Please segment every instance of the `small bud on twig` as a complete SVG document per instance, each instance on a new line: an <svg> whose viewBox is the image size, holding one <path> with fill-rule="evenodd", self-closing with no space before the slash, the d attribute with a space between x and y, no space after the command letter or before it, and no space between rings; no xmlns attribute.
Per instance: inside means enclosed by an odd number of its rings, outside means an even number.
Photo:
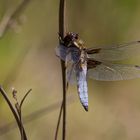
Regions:
<svg viewBox="0 0 140 140"><path fill-rule="evenodd" d="M16 100L17 103L17 91L13 86L12 91L13 98Z"/></svg>

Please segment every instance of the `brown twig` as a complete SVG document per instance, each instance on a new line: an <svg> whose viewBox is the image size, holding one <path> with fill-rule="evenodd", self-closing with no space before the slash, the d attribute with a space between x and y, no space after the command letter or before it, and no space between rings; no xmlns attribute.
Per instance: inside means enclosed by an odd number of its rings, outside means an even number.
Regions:
<svg viewBox="0 0 140 140"><path fill-rule="evenodd" d="M38 119L46 114L48 114L56 110L56 108L57 110L59 105L60 107L60 102L58 102L56 103L51 105L40 109L36 111L31 113L28 115L24 117L23 116L24 124L25 124L29 123L34 120ZM9 123L5 125L0 127L0 136L1 136L10 131L11 130L15 129L16 127L15 122L10 122L12 123Z"/></svg>
<svg viewBox="0 0 140 140"><path fill-rule="evenodd" d="M21 124L20 119L14 108L11 103L9 99L10 98L8 98L6 93L2 87L1 85L0 88L0 92L4 98L8 105L13 114L13 116L14 116L18 126L18 127L22 138L23 135L24 140L27 140L27 138L23 125Z"/></svg>
<svg viewBox="0 0 140 140"><path fill-rule="evenodd" d="M66 70L65 66L65 62L61 60L62 75L63 91L63 124L62 128L63 126L62 131L62 140L65 140L66 136L66 79L65 70ZM59 35L63 38L64 38L65 28L65 22L64 24L65 18L65 0L60 0L59 11ZM59 40L59 43L61 43L61 40Z"/></svg>
<svg viewBox="0 0 140 140"><path fill-rule="evenodd" d="M22 107L22 106L26 98L32 90L33 89L29 89L25 95L24 96L22 100L21 101L20 105L19 106L21 111Z"/></svg>
<svg viewBox="0 0 140 140"><path fill-rule="evenodd" d="M63 103L62 101L61 106L58 119L57 124L55 135L55 140L57 140L59 128L61 118L63 107Z"/></svg>
<svg viewBox="0 0 140 140"><path fill-rule="evenodd" d="M23 135L23 128L22 115L22 106L26 98L32 90L33 89L29 89L25 95L24 96L19 105L19 112L17 109L19 116L20 121L22 128L22 137ZM23 140L24 140L24 139L23 138Z"/></svg>
<svg viewBox="0 0 140 140"><path fill-rule="evenodd" d="M21 131L21 140L24 140L23 129L22 119L20 118L22 118L21 113L21 111L17 97L17 90L13 88L12 89L12 94L15 101L15 108L17 112L17 114L19 119L20 125L21 129L20 127Z"/></svg>
<svg viewBox="0 0 140 140"><path fill-rule="evenodd" d="M23 116L24 124L26 124L32 122L34 120L38 119L47 114L49 114L59 108L60 104L62 106L61 102L63 101L58 101L60 102L57 102L53 104L48 106L35 111L36 112L33 112L28 115L24 117ZM7 133L11 130L15 129L16 127L16 126L15 122L11 122L5 125L0 127L0 136L1 136ZM71 96L67 98L67 105L71 104L71 102L72 104L75 98L72 97L74 96Z"/></svg>

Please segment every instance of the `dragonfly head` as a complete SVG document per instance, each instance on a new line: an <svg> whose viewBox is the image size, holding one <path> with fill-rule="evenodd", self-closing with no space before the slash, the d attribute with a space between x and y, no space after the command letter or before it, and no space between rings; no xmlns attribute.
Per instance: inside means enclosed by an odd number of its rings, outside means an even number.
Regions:
<svg viewBox="0 0 140 140"><path fill-rule="evenodd" d="M78 41L78 34L73 32L68 32L64 38L63 41L64 41L64 45L69 47L72 43L73 45L73 41L74 43L77 39Z"/></svg>

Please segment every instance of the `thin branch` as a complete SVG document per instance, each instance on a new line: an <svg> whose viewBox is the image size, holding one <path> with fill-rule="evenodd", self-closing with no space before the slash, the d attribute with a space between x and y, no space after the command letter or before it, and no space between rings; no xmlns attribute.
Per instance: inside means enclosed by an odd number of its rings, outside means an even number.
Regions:
<svg viewBox="0 0 140 140"><path fill-rule="evenodd" d="M17 96L17 90L13 88L12 89L12 94L15 101L15 109L16 109L19 120L20 124L21 136L21 140L24 140L23 129L22 125L23 126L21 119L21 112L18 101Z"/></svg>
<svg viewBox="0 0 140 140"><path fill-rule="evenodd" d="M5 100L9 106L16 120L19 127L20 129L20 125L18 116L16 112L9 99L7 96L7 95L3 88L0 86L0 91Z"/></svg>
<svg viewBox="0 0 140 140"><path fill-rule="evenodd" d="M61 102L63 101L58 101L60 102L57 102L51 105L40 109L36 111L31 113L28 115L24 117L23 116L24 124L26 124L32 122L34 120L38 119L47 114L49 114L59 108L60 104L62 106ZM5 134L11 130L15 129L16 127L15 122L10 122L12 123L9 123L5 125L0 127L0 136L4 135ZM71 96L67 98L68 102L67 103L68 105L72 103L74 103L72 102L76 99L72 97L74 96Z"/></svg>
<svg viewBox="0 0 140 140"><path fill-rule="evenodd" d="M23 135L23 128L22 115L22 106L26 98L32 90L33 89L29 89L25 95L24 95L23 99L22 99L20 104L19 105L19 112L17 109L19 116L20 122L22 127L21 132L22 130L22 137Z"/></svg>
<svg viewBox="0 0 140 140"><path fill-rule="evenodd" d="M1 22L0 25L0 39L2 37L8 28L8 26L11 20L12 20L17 16L21 14L21 13L25 8L30 1L31 0L23 0L17 7L16 9L8 9L8 10L3 17Z"/></svg>
<svg viewBox="0 0 140 140"><path fill-rule="evenodd" d="M24 133L23 132L23 128L22 115L22 106L25 100L28 95L32 90L33 89L29 89L25 95L24 95L23 99L22 99L20 104L19 105L19 109L17 110L19 115L20 122L22 127L21 129L22 133L22 138Z"/></svg>
<svg viewBox="0 0 140 140"><path fill-rule="evenodd" d="M26 98L32 90L33 89L29 89L21 101L19 108L20 106L20 111L21 109L23 104Z"/></svg>
<svg viewBox="0 0 140 140"><path fill-rule="evenodd" d="M21 140L24 140L23 125L22 120L22 114L20 106L19 108L19 103L18 103L16 104L15 105L16 109L18 114L21 127Z"/></svg>
<svg viewBox="0 0 140 140"><path fill-rule="evenodd" d="M63 39L64 38L65 28L65 22L64 24L65 18L64 20L65 14L65 0L60 0L59 11L59 34L62 38Z"/></svg>
<svg viewBox="0 0 140 140"><path fill-rule="evenodd" d="M13 114L13 116L14 116L18 126L21 136L22 136L22 129L23 127L23 132L24 140L27 140L27 138L24 128L21 124L17 113L16 112L9 99L7 96L7 95L3 88L0 86L0 92L4 98L8 105Z"/></svg>
<svg viewBox="0 0 140 140"><path fill-rule="evenodd" d="M63 119L62 134L62 140L65 140L66 136L66 79L65 70L66 70L65 66L65 62L61 60L62 75L63 91ZM65 26L64 20L65 22L65 0L60 0L59 13L59 33L63 40L65 31L65 27L64 24ZM61 40L59 40L59 43L61 43Z"/></svg>
<svg viewBox="0 0 140 140"><path fill-rule="evenodd" d="M58 119L57 124L55 135L55 140L57 140L59 128L60 123L61 119L61 116L63 108L63 103L62 101L61 106Z"/></svg>

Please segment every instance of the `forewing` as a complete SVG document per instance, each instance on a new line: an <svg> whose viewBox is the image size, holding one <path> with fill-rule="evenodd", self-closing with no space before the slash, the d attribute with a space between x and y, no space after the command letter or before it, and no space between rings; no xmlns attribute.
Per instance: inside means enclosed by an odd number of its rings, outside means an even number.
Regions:
<svg viewBox="0 0 140 140"><path fill-rule="evenodd" d="M104 63L100 63L102 64L98 65L94 68L93 69L89 69L88 74L89 77L96 80L106 81L110 81L125 80L137 78L140 78L140 66L134 65L124 65L118 64Z"/></svg>
<svg viewBox="0 0 140 140"><path fill-rule="evenodd" d="M138 55L140 52L140 41L132 41L134 42L124 43L126 44L121 44L113 46L107 47L99 47L99 48L98 52L97 52L92 51L95 52L92 54L89 52L93 52L91 51L95 49L93 49L89 48L89 51L88 50L87 48L87 50L89 53L89 57L92 58L97 59L95 60L112 61L116 61L126 59L133 56Z"/></svg>
<svg viewBox="0 0 140 140"><path fill-rule="evenodd" d="M76 73L74 67L74 65L69 64L66 69L66 77L67 83L74 84L76 84Z"/></svg>
<svg viewBox="0 0 140 140"><path fill-rule="evenodd" d="M67 53L67 47L65 47L65 46L60 44L60 45L55 48L56 55L62 60L65 61Z"/></svg>
<svg viewBox="0 0 140 140"><path fill-rule="evenodd" d="M55 52L56 50L56 55L61 59L65 61L66 71L66 77L67 83L74 84L76 84L76 77L75 68L76 64L79 60L80 54L79 49L75 47L66 47L63 45L58 45L60 46L56 47Z"/></svg>
<svg viewBox="0 0 140 140"><path fill-rule="evenodd" d="M75 66L76 65L72 58L72 55L70 51L66 56L65 64L66 68L66 77L67 83L74 84L76 84L76 79Z"/></svg>

